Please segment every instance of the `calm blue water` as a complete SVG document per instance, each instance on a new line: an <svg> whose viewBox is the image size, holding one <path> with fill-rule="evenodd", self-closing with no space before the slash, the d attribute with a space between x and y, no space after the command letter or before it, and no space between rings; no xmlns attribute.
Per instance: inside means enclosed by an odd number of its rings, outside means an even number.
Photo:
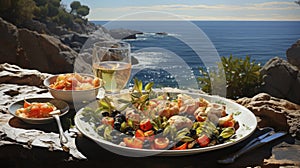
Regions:
<svg viewBox="0 0 300 168"><path fill-rule="evenodd" d="M213 58L217 55L222 56L227 56L232 55L236 57L244 57L247 55L251 56L251 59L264 65L269 59L277 56L286 59L286 50L300 38L300 21L195 21L191 22L175 21L118 21L112 22L98 21L94 21L94 23L102 25L108 29L123 28L147 32L146 34L138 36L137 40L127 40L131 44L133 53L141 63L139 70L144 69L147 70L138 75L141 78L149 80L170 79L171 82L163 81L157 81L163 85L167 85L174 86L171 84L175 76L168 73L164 74L165 71L170 72L176 69L183 69L179 65L187 64L191 69L192 74L196 77L199 75L198 70L204 63L209 64L219 60ZM173 69L160 71L156 72L158 68L166 65L173 65ZM167 32L169 35L158 35L154 32ZM187 71L184 78L188 78L189 75ZM169 61L175 58L180 61ZM191 81L195 78L191 76ZM180 74L176 76L182 76Z"/></svg>

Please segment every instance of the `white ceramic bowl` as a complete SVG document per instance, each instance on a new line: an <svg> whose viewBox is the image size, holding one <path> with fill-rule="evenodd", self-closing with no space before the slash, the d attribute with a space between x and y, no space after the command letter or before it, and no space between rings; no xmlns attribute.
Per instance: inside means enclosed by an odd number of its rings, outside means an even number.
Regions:
<svg viewBox="0 0 300 168"><path fill-rule="evenodd" d="M53 84L56 80L56 78L60 75L54 75L50 77L49 77L44 80L44 84L48 89L52 96L56 99L62 100L67 102L70 103L79 103L92 101L96 99L99 89L101 87L101 83L99 87L96 87L92 89L82 90L64 90L54 89L50 87L50 84ZM82 76L88 76L94 78L94 76L89 74L79 74Z"/></svg>

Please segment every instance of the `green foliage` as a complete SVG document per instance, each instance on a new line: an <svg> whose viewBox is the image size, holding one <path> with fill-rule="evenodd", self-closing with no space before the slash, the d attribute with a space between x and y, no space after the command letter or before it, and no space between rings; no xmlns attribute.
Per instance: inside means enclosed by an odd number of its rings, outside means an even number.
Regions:
<svg viewBox="0 0 300 168"><path fill-rule="evenodd" d="M84 17L88 15L89 14L89 10L90 10L88 6L83 5L77 9L77 13L79 16L83 16Z"/></svg>
<svg viewBox="0 0 300 168"><path fill-rule="evenodd" d="M47 0L34 0L37 6L45 6L47 4Z"/></svg>
<svg viewBox="0 0 300 168"><path fill-rule="evenodd" d="M84 20L80 18L75 18L74 21L75 22L79 24L84 24Z"/></svg>
<svg viewBox="0 0 300 168"><path fill-rule="evenodd" d="M73 22L73 15L69 14L70 13L65 12L62 10L60 10L58 16L57 15L58 19L58 23L62 25L71 26Z"/></svg>
<svg viewBox="0 0 300 168"><path fill-rule="evenodd" d="M81 5L82 4L78 1L74 1L70 4L71 10L70 14L71 13L72 13L78 9Z"/></svg>
<svg viewBox="0 0 300 168"><path fill-rule="evenodd" d="M47 5L48 9L48 17L53 17L57 15L58 15L59 11L59 9L53 5L51 4L49 4Z"/></svg>
<svg viewBox="0 0 300 168"><path fill-rule="evenodd" d="M51 4L57 8L61 7L60 6L60 4L61 0L49 0L49 4Z"/></svg>
<svg viewBox="0 0 300 168"><path fill-rule="evenodd" d="M68 30L73 28L75 22L79 24L86 24L87 19L83 18L89 14L89 7L85 5L81 5L79 1L75 1L71 3L72 10L75 10L74 13L67 12L63 4L61 4L61 0L0 0L0 17L18 26L25 27L27 22L33 19L38 20L43 23L46 23L50 21L56 23L61 26L65 26Z"/></svg>
<svg viewBox="0 0 300 168"><path fill-rule="evenodd" d="M0 17L4 18L4 19L17 25L20 25L27 21L32 19L33 17L33 11L35 10L36 6L34 1L32 0L1 0L0 3Z"/></svg>
<svg viewBox="0 0 300 168"><path fill-rule="evenodd" d="M240 97L247 96L247 97L255 95L257 93L262 81L261 76L259 71L261 67L259 64L255 63L255 61L251 61L249 56L244 57L246 59L234 58L231 54L230 57L222 57L221 60L222 61L219 65L219 71L213 69L208 72L204 71L204 69L199 69L202 76L198 78L202 86L202 90L206 92L211 93L211 81L218 82L218 79L220 79L220 75L225 74L226 81L227 97L235 99Z"/></svg>
<svg viewBox="0 0 300 168"><path fill-rule="evenodd" d="M85 5L80 5L82 4L78 1L74 1L70 4L71 10L70 14L71 13L74 14L80 17L84 17L88 15L89 13L90 8L89 7Z"/></svg>

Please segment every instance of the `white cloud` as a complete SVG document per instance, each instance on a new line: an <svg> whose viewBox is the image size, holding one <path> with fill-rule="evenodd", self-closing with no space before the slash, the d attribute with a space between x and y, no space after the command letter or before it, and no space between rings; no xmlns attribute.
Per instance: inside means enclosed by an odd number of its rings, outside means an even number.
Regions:
<svg viewBox="0 0 300 168"><path fill-rule="evenodd" d="M116 8L115 7L109 8L96 8L95 11L129 11L136 10L134 11L145 10L155 10L157 11L162 10L166 11L166 10L170 11L175 10L191 10L196 9L221 10L292 10L299 9L299 7L293 2L267 2L263 3L254 4L242 5L227 5L223 4L213 5L205 5L201 4L195 5L177 4L163 5L143 6L127 6Z"/></svg>
<svg viewBox="0 0 300 168"><path fill-rule="evenodd" d="M272 2L268 2L252 4L238 5L228 5L224 4L210 5L199 4L195 5L177 4L163 5L141 6L131 6L104 8L96 8L92 10L93 14L91 16L92 19L97 19L97 13L101 13L110 17L106 19L112 19L113 15L109 15L109 13L114 14L119 14L119 16L129 13L135 12L152 11L157 11L168 12L176 14L186 19L191 20L254 20L299 20L299 12L294 12L294 15L290 14L283 14L280 11L289 11L291 10L300 11L300 7L293 2L284 2L274 1ZM216 14L222 12L224 15L221 16ZM234 15L234 11L241 12ZM281 14L274 15L274 13L281 13ZM271 11L273 15L271 17ZM243 15L239 14L242 13Z"/></svg>

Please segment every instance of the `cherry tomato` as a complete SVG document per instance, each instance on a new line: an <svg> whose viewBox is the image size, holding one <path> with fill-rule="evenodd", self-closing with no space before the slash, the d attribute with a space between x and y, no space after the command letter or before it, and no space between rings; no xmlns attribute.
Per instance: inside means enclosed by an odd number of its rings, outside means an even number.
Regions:
<svg viewBox="0 0 300 168"><path fill-rule="evenodd" d="M169 143L169 139L165 137L160 137L162 138L155 138L154 143L155 150L156 149L166 149L164 148L168 147Z"/></svg>
<svg viewBox="0 0 300 168"><path fill-rule="evenodd" d="M141 140L144 140L145 138L144 132L141 130L139 129L135 131L135 138L137 138Z"/></svg>
<svg viewBox="0 0 300 168"><path fill-rule="evenodd" d="M29 117L38 118L39 116L40 109L38 105L33 105L27 108L29 109L27 116Z"/></svg>
<svg viewBox="0 0 300 168"><path fill-rule="evenodd" d="M235 125L235 121L233 120L228 120L230 121L225 121L223 125L221 126L226 127L234 127Z"/></svg>
<svg viewBox="0 0 300 168"><path fill-rule="evenodd" d="M31 103L30 103L25 100L24 101L24 106L23 104L24 108L30 107L28 106L31 106Z"/></svg>
<svg viewBox="0 0 300 168"><path fill-rule="evenodd" d="M133 148L137 148L141 149L143 146L143 141L140 140L136 138L129 137L125 137L124 139L123 137L123 140L126 145L127 146Z"/></svg>
<svg viewBox="0 0 300 168"><path fill-rule="evenodd" d="M187 149L188 143L186 142L180 146L173 148L173 150L182 150Z"/></svg>
<svg viewBox="0 0 300 168"><path fill-rule="evenodd" d="M112 117L105 117L103 118L102 119L102 123L107 125L111 125L113 127L114 122L114 118Z"/></svg>
<svg viewBox="0 0 300 168"><path fill-rule="evenodd" d="M54 106L53 106L49 104L43 103L42 105L41 103L40 110L42 113L47 113L47 114L53 111L54 110Z"/></svg>
<svg viewBox="0 0 300 168"><path fill-rule="evenodd" d="M145 119L141 121L140 124L140 129L144 131L148 131L148 130L152 129L152 125L150 121L150 119Z"/></svg>
<svg viewBox="0 0 300 168"><path fill-rule="evenodd" d="M197 140L198 144L202 147L204 147L208 146L208 145L210 142L210 140L208 136L204 134L200 136Z"/></svg>

